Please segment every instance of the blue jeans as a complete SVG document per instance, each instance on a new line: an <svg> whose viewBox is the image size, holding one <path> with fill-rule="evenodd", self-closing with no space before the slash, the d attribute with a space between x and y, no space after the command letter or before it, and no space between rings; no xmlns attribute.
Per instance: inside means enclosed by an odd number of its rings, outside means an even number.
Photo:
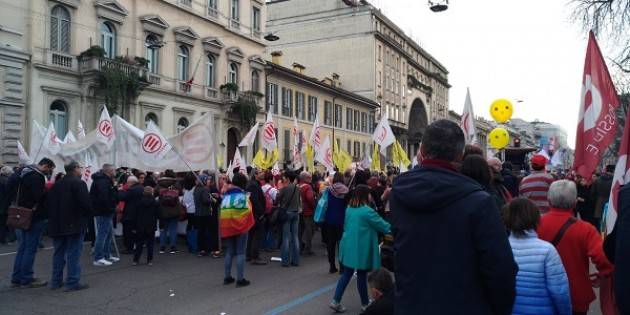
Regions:
<svg viewBox="0 0 630 315"><path fill-rule="evenodd" d="M112 215L98 216L94 217L96 224L96 238L94 248L94 262L104 258L110 258L111 255L110 252L113 234L113 213ZM91 224L92 222L87 223Z"/></svg>
<svg viewBox="0 0 630 315"><path fill-rule="evenodd" d="M299 216L298 211L287 212L287 220L283 223L282 230L282 242L281 251L282 265L287 266L291 264L295 266L299 265L299 261L300 243L298 238Z"/></svg>
<svg viewBox="0 0 630 315"><path fill-rule="evenodd" d="M333 298L335 302L340 303L344 292L354 273L355 269L350 268L342 265L343 273L338 281L336 289ZM361 301L361 305L365 306L369 304L369 301L367 287L367 270L357 270L357 286Z"/></svg>
<svg viewBox="0 0 630 315"><path fill-rule="evenodd" d="M67 272L65 284L67 288L75 288L79 283L81 273L80 260L83 245L84 231L79 234L70 235L57 237L53 239L54 248L53 259L53 263L51 283L51 287L54 288L60 287L63 279L63 271L65 266L67 265Z"/></svg>
<svg viewBox="0 0 630 315"><path fill-rule="evenodd" d="M19 236L19 244L14 262L14 266L12 276L12 283L16 284L27 285L34 281L33 273L33 267L39 243L45 226L45 220L31 223L31 227L27 230L17 229L16 231Z"/></svg>
<svg viewBox="0 0 630 315"><path fill-rule="evenodd" d="M247 241L248 237L248 233L244 233L242 234L226 238L223 241L227 248L225 255L225 278L231 277L232 261L234 256L236 257L237 275L237 280L241 280L244 279L244 274L245 254Z"/></svg>
<svg viewBox="0 0 630 315"><path fill-rule="evenodd" d="M166 239L168 234L170 245L171 247L175 247L176 245L177 232L178 218L174 218L172 219L167 219L163 220L164 228L160 230L160 246L165 247Z"/></svg>

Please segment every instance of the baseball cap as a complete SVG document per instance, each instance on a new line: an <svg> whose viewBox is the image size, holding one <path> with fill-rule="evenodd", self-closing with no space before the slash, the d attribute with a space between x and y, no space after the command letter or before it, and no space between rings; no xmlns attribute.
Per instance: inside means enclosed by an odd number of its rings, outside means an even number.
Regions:
<svg viewBox="0 0 630 315"><path fill-rule="evenodd" d="M545 166L547 162L547 158L542 155L538 154L535 154L531 159L531 163L532 165Z"/></svg>

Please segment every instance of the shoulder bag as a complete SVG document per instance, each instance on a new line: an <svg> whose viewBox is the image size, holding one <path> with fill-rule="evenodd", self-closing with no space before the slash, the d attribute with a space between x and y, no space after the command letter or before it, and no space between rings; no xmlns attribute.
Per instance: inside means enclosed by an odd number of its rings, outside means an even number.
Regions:
<svg viewBox="0 0 630 315"><path fill-rule="evenodd" d="M6 225L9 227L17 229L27 230L30 228L33 215L35 210L33 209L18 206L17 203L20 197L20 193L21 183L18 187L18 192L15 201L9 206Z"/></svg>

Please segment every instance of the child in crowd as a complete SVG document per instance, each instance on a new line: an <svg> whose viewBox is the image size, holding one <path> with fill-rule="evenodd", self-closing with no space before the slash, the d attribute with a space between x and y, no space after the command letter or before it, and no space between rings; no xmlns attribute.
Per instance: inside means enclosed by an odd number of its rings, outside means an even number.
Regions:
<svg viewBox="0 0 630 315"><path fill-rule="evenodd" d="M381 268L369 274L367 279L370 293L373 299L372 303L367 308L362 314L365 315L394 315L394 298L395 291L394 282L391 273L383 268Z"/></svg>
<svg viewBox="0 0 630 315"><path fill-rule="evenodd" d="M151 266L153 258L153 249L155 241L155 233L157 225L159 212L159 203L154 197L154 189L149 186L145 186L142 198L139 203L135 219L135 227L136 241L133 265L137 265L142 254L144 245L146 245L147 251L147 265Z"/></svg>

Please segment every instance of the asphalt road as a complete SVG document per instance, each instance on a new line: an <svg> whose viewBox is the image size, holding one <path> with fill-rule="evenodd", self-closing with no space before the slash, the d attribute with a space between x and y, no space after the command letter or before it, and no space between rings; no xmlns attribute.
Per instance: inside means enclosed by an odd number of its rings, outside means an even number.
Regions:
<svg viewBox="0 0 630 315"><path fill-rule="evenodd" d="M131 266L131 255L123 255L121 261L109 267L94 267L89 252L89 247L84 248L81 263L82 269L82 281L90 285L89 289L83 291L68 293L41 288L37 289L9 289L11 271L15 254L15 246L0 245L0 314L61 314L65 315L78 314L186 314L241 315L260 314L264 315L287 314L314 315L333 314L327 305L331 300L338 275L329 275L325 249L316 242L316 256L302 258L300 267L282 268L279 262L270 262L265 266L246 265L245 276L253 284L243 288L223 285L223 259L200 258L183 251L177 254L155 254L154 265ZM50 240L46 239L47 248L38 252L35 265L35 275L46 280L50 279L52 251L50 247ZM359 314L360 304L355 281L348 286L342 302L348 309L347 314ZM591 314L601 314L596 300L591 306ZM262 253L267 260L280 253ZM179 250L185 250L181 237Z"/></svg>
<svg viewBox="0 0 630 315"><path fill-rule="evenodd" d="M338 275L329 274L324 248L317 243L315 256L302 258L300 267L282 268L279 262L270 262L265 266L246 265L244 276L253 283L243 288L223 285L223 259L200 258L183 251L177 254L155 254L154 265L131 266L131 255L123 255L121 261L109 267L94 267L89 252L89 247L84 247L81 263L82 269L82 281L90 285L90 289L69 293L52 291L47 288L29 289L13 289L9 287L15 247L6 245L0 246L0 314L152 314L205 314L228 315L253 314L331 314L328 304L331 300ZM52 252L49 239L44 241L48 248L38 251L35 266L35 276L50 280ZM360 304L354 280L348 287L343 302L351 314L359 314ZM279 256L278 252L262 254L268 261L271 256ZM179 250L186 249L181 238Z"/></svg>

